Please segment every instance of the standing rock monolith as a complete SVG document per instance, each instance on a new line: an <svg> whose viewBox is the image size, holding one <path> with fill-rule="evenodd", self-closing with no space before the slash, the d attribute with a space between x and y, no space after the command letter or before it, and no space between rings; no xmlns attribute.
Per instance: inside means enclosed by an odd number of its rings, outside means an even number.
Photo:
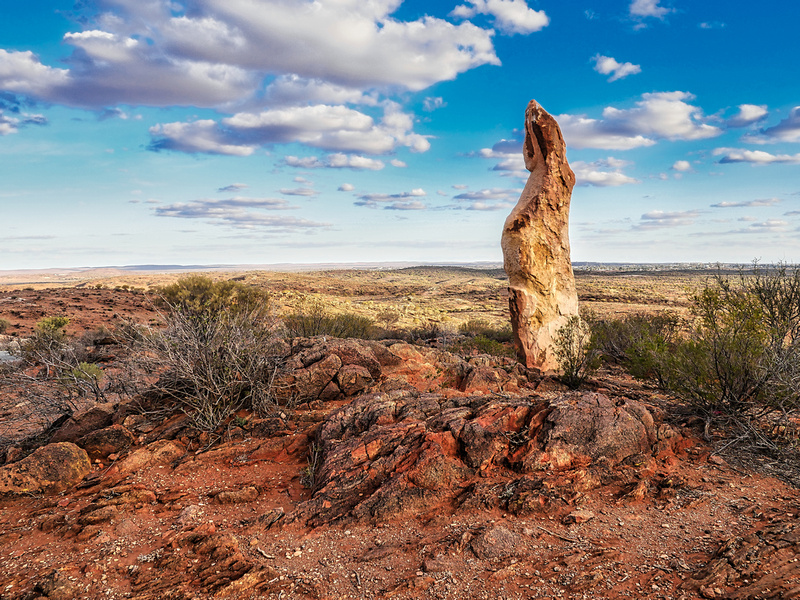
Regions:
<svg viewBox="0 0 800 600"><path fill-rule="evenodd" d="M513 332L519 360L528 367L547 371L558 367L552 346L554 336L570 317L578 315L578 302L570 256L568 221L571 194L576 179L566 159L566 146L556 120L533 99L526 108L523 155L529 178L518 202L506 220L501 242L504 256L504 267L509 279L509 302Z"/></svg>

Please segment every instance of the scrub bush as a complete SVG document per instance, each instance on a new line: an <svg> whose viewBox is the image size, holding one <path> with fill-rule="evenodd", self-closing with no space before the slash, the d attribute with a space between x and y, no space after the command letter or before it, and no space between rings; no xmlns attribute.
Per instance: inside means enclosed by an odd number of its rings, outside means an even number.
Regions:
<svg viewBox="0 0 800 600"><path fill-rule="evenodd" d="M573 315L557 332L554 341L554 352L562 373L558 379L573 390L579 388L599 366L600 362L599 353L592 339L592 330L588 322Z"/></svg>
<svg viewBox="0 0 800 600"><path fill-rule="evenodd" d="M307 301L295 312L283 317L283 323L288 337L311 337L323 335L340 338L375 339L377 332L374 320L368 317L351 313L345 313L333 312L319 301Z"/></svg>

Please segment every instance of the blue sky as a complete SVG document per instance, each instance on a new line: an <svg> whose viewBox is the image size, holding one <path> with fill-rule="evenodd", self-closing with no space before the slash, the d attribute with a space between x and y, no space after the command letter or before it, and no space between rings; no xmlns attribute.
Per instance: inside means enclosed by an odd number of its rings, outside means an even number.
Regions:
<svg viewBox="0 0 800 600"><path fill-rule="evenodd" d="M571 238L573 261L635 262L800 261L800 79L797 5L791 1L687 0L461 0L435 1L405 0L34 0L4 3L0 27L0 269L149 264L245 264L389 261L501 261L499 240L504 220L526 181L519 135L527 102L534 97L560 122L578 183L572 197Z"/></svg>

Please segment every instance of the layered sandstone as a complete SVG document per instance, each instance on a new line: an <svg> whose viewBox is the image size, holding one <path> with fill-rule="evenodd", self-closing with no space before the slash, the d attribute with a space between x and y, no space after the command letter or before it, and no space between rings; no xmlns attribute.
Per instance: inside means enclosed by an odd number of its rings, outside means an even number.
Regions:
<svg viewBox="0 0 800 600"><path fill-rule="evenodd" d="M531 173L518 202L506 220L502 237L505 270L509 278L509 302L512 325L518 357L527 367L548 370L558 368L551 344L556 333L578 310L577 295L571 263L568 230L569 205L575 177L566 159L566 146L556 120L533 99L527 107L525 119L525 139L523 153L526 167Z"/></svg>

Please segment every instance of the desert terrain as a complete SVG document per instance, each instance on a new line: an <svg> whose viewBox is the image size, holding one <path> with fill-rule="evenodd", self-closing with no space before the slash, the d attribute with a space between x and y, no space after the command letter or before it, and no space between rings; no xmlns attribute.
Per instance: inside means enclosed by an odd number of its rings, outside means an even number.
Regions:
<svg viewBox="0 0 800 600"><path fill-rule="evenodd" d="M295 402L268 417L241 410L217 432L198 432L185 412L152 404L147 398L109 392L106 404L77 398L75 408L46 432L51 455L29 454L35 427L23 424L33 401L1 388L0 521L0 599L134 598L138 599L541 598L800 598L800 481L793 470L736 449L723 431L704 432L703 423L680 402L614 368L603 367L575 392L553 378L525 370L508 356L457 353L451 345L463 324L480 319L500 329L508 322L506 280L501 268L411 267L402 269L208 272L214 280L233 280L268 291L276 318L317 302L328 310L365 316L391 331L435 331L436 336L380 340L293 339L286 342ZM67 316L70 337L93 334L89 355L111 376L125 353L111 334L126 321L159 325L161 315L152 291L185 276L179 272L112 272L3 274L0 278L0 317L8 322L3 343L30 336L43 316ZM691 296L713 272L709 270L612 268L575 270L581 308L600 316L688 311ZM75 442L91 457L78 476L59 485L55 467L76 464ZM592 415L591 432L571 416Z"/></svg>

